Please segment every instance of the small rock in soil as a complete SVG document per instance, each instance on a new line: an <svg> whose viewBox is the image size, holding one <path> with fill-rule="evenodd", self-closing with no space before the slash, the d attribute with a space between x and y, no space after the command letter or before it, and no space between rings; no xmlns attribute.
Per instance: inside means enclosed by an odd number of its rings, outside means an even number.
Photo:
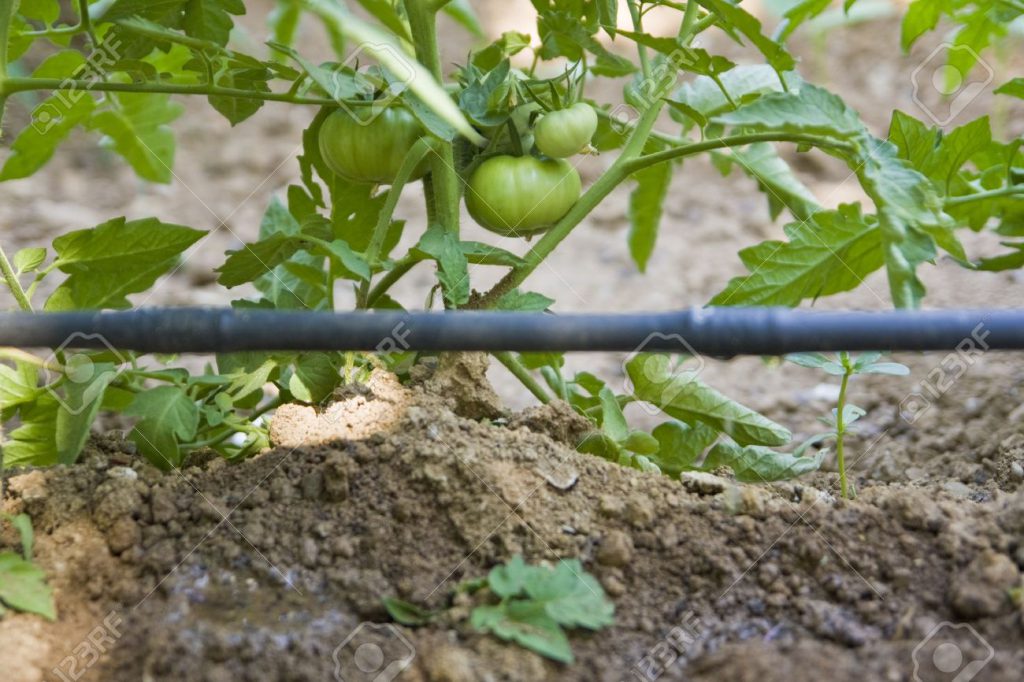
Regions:
<svg viewBox="0 0 1024 682"><path fill-rule="evenodd" d="M984 552L972 561L970 565L954 579L950 593L951 606L960 617L967 619L975 619L997 615L1010 607L1009 590L1020 585L1021 574L1014 562L1004 554L989 550Z"/></svg>
<svg viewBox="0 0 1024 682"><path fill-rule="evenodd" d="M629 535L621 531L611 530L603 537L597 556L598 562L606 566L619 567L624 567L629 564L633 554L634 548L633 542Z"/></svg>

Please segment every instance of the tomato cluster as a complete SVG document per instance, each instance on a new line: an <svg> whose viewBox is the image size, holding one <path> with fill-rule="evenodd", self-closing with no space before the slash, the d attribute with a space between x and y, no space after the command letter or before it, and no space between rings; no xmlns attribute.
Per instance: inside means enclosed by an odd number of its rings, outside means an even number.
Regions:
<svg viewBox="0 0 1024 682"><path fill-rule="evenodd" d="M537 121L533 130L536 149L542 156L501 154L486 159L475 168L466 182L465 201L470 215L484 228L504 236L528 236L547 230L567 214L581 196L581 179L575 167L565 159L586 149L597 128L597 117L590 105L581 102L564 109L548 112ZM410 111L400 106L390 106L370 121L364 121L343 108L333 112L324 121L320 130L319 143L322 158L334 173L353 182L383 184L393 183L407 153L426 132ZM411 181L423 177L430 167L425 158L414 172Z"/></svg>

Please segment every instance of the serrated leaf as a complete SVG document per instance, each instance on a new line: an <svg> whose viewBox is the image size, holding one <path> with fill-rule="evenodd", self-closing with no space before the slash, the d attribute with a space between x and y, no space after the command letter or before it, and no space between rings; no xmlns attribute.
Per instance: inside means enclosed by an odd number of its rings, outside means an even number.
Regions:
<svg viewBox="0 0 1024 682"><path fill-rule="evenodd" d="M906 53L918 38L936 27L943 12L952 6L948 0L913 0L908 6L901 25L901 46Z"/></svg>
<svg viewBox="0 0 1024 682"><path fill-rule="evenodd" d="M40 615L52 621L56 619L56 610L51 588L46 584L44 572L32 563L12 552L2 552L0 556L0 602L16 610Z"/></svg>
<svg viewBox="0 0 1024 682"><path fill-rule="evenodd" d="M226 262L215 270L219 273L218 281L221 285L230 288L263 278L306 246L305 240L300 236L294 236L283 233L276 233L265 239L246 245L241 249L229 252Z"/></svg>
<svg viewBox="0 0 1024 682"><path fill-rule="evenodd" d="M783 43L798 28L804 23L817 16L830 7L832 0L800 0L786 11L784 15L787 24L776 35L778 42Z"/></svg>
<svg viewBox="0 0 1024 682"><path fill-rule="evenodd" d="M43 389L38 387L38 368L28 363L18 361L13 368L0 363L0 410L33 401Z"/></svg>
<svg viewBox="0 0 1024 682"><path fill-rule="evenodd" d="M294 365L294 372L290 378L288 387L293 396L300 401L308 403L319 403L332 394L342 381L340 370L341 362L337 353L304 353L299 355Z"/></svg>
<svg viewBox="0 0 1024 682"><path fill-rule="evenodd" d="M797 457L757 445L742 447L732 443L723 442L714 446L708 454L703 464L704 470L712 470L720 466L730 467L738 481L749 483L760 483L792 479L817 470L824 458L824 452L819 452L815 457Z"/></svg>
<svg viewBox="0 0 1024 682"><path fill-rule="evenodd" d="M138 394L132 404L125 411L125 415L141 417L129 436L150 462L159 468L166 470L180 466L183 456L180 445L194 438L198 429L200 413L197 404L178 386L160 386Z"/></svg>
<svg viewBox="0 0 1024 682"><path fill-rule="evenodd" d="M55 437L57 416L60 406L55 397L49 392L42 392L32 402L23 404L17 411L21 424L9 433L9 440L3 444L3 452L5 467L34 466L42 467L55 465L59 462Z"/></svg>
<svg viewBox="0 0 1024 682"><path fill-rule="evenodd" d="M680 421L673 420L662 423L653 430L652 434L659 444L659 450L649 457L665 475L675 478L682 472L696 468L696 462L707 448L717 440L719 435L716 430L702 423L697 423L691 426Z"/></svg>
<svg viewBox="0 0 1024 682"><path fill-rule="evenodd" d="M468 268L468 261L457 237L438 225L432 225L423 235L414 250L438 262L438 278L442 285L445 299L454 306L462 305L469 300L470 288Z"/></svg>
<svg viewBox="0 0 1024 682"><path fill-rule="evenodd" d="M800 87L799 92L777 92L766 94L734 111L721 114L714 119L723 124L758 130L777 130L825 135L845 140L866 131L856 112L851 109L837 96L820 87L805 84Z"/></svg>
<svg viewBox="0 0 1024 682"><path fill-rule="evenodd" d="M85 125L107 136L106 145L125 158L139 177L150 182L165 183L171 182L175 153L175 140L173 131L167 126L184 112L184 106L172 100L167 94L111 93L111 100L117 104L94 114Z"/></svg>
<svg viewBox="0 0 1024 682"><path fill-rule="evenodd" d="M216 86L225 88L251 91L257 93L270 93L268 82L271 76L270 71L262 68L234 68L217 75ZM262 99L255 97L249 98L218 95L211 95L207 98L211 106L225 117L233 127L246 120L259 111L265 103Z"/></svg>
<svg viewBox="0 0 1024 682"><path fill-rule="evenodd" d="M806 299L814 300L820 297L854 289L870 274L883 266L882 237L876 221L861 214L859 206L846 204L833 211L822 211L814 214L809 222L789 224L784 228L789 242L768 241L740 251L740 258L751 274L732 279L723 291L711 299L711 305L775 305L794 306Z"/></svg>
<svg viewBox="0 0 1024 682"><path fill-rule="evenodd" d="M54 265L69 276L46 302L46 310L130 308L126 295L148 290L158 278L174 267L180 254L204 236L205 232L182 226L163 223L155 218L128 221L124 218L116 218L89 229L68 232L52 242L57 255Z"/></svg>
<svg viewBox="0 0 1024 682"><path fill-rule="evenodd" d="M323 307L327 300L323 257L304 252L297 252L270 272L256 279L254 285L276 308L287 309L301 308L318 309ZM260 239L265 240L279 234L294 237L301 236L301 225L288 209L275 196L271 201L261 221ZM311 269L313 277L309 278L302 276L305 268Z"/></svg>
<svg viewBox="0 0 1024 682"><path fill-rule="evenodd" d="M607 599L599 582L585 571L578 559L560 560L553 570L542 568L531 573L525 585L525 591L531 600L543 603L545 613L562 626L570 628L579 627L595 630L614 623L614 605Z"/></svg>
<svg viewBox="0 0 1024 682"><path fill-rule="evenodd" d="M775 71L780 72L788 71L794 68L795 61L782 45L768 38L762 33L760 21L744 9L725 0L698 0L699 4L720 17L724 25L734 28L744 35L762 54L768 63Z"/></svg>
<svg viewBox="0 0 1024 682"><path fill-rule="evenodd" d="M243 15L247 12L243 0L186 0L183 4L184 15L182 27L189 36L213 42L219 45L227 45L234 22L231 15Z"/></svg>
<svg viewBox="0 0 1024 682"><path fill-rule="evenodd" d="M733 105L725 95L723 89L727 91L736 103L742 104L751 102L766 94L782 92L783 88L778 75L771 67L762 64L737 66L719 76L720 85L707 76L699 76L691 82L683 84L671 99L693 109L706 119L732 109ZM794 72L786 72L783 77L791 92L799 90L803 82Z"/></svg>
<svg viewBox="0 0 1024 682"><path fill-rule="evenodd" d="M0 182L27 177L33 174L50 160L58 147L78 125L88 119L95 107L95 101L89 91L75 90L55 92L34 109L31 123L22 130L11 145L11 152L0 172ZM85 57L77 51L69 50L52 55L43 61L32 75L37 78L51 78L64 79L73 76L86 65Z"/></svg>
<svg viewBox="0 0 1024 682"><path fill-rule="evenodd" d="M769 204L769 211L772 219L776 219L783 209L787 209L797 220L805 221L822 208L813 194L795 175L789 165L780 157L771 143L757 143L748 147L732 149L728 158L739 166L744 172L758 183L758 187L767 197Z"/></svg>
<svg viewBox="0 0 1024 682"><path fill-rule="evenodd" d="M630 253L640 272L645 272L650 257L654 251L662 215L663 202L670 186L674 165L670 163L661 163L635 173L632 177L638 182L630 195L628 213L630 224L628 239Z"/></svg>
<svg viewBox="0 0 1024 682"><path fill-rule="evenodd" d="M789 441L791 434L787 429L746 407L726 397L689 374L674 374L671 370L668 357L663 355L640 354L628 362L626 367L635 397L658 407L670 416L690 424L700 422L728 435L741 444L781 445Z"/></svg>

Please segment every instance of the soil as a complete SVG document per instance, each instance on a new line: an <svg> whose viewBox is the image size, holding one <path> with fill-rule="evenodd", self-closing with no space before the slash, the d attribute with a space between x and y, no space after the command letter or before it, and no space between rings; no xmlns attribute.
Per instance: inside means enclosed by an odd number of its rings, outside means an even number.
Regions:
<svg viewBox="0 0 1024 682"><path fill-rule="evenodd" d="M2 511L30 513L36 530L36 558L56 592L58 621L8 612L0 621L3 678L14 682L57 679L107 680L374 679L355 668L362 642L379 644L387 662L412 660L400 680L856 680L951 679L935 670L953 652L982 665L975 680L1024 679L1024 613L1018 596L1024 559L1024 367L1021 354L986 354L955 365L941 354L896 356L914 370L911 376L856 379L850 398L869 411L847 448L858 499L841 501L833 461L820 473L785 485L751 486L708 474L675 481L622 468L572 450L586 428L565 404L536 407L499 366L481 380L486 364L481 356L458 356L418 371L410 388L381 373L322 410L287 405L272 420L273 449L237 466L199 453L179 472L164 474L144 464L113 422L96 435L75 467L8 473ZM211 285L224 250L255 238L268 199L294 180L296 143L312 112L271 106L233 132L202 102L189 102L180 123L176 182L166 188L143 185L86 137L73 137L39 176L0 186L4 245L25 246L123 214L214 229L173 274L135 304L222 304L240 295ZM529 282L530 289L558 295L557 311L665 309L702 304L742 270L735 250L782 233L766 214L764 198L745 178L722 179L708 162L688 162L673 180L662 237L645 276L636 272L625 249L627 190L612 195ZM531 563L577 557L616 604L616 625L597 632L572 631L576 664L566 667L472 630L466 620L476 599L455 589L520 552ZM883 135L892 107L915 112L910 75L936 44L925 42L901 58L894 20L838 30L823 48L799 45L807 73L820 73ZM838 388L813 372L749 359L705 363L704 380L792 429L797 441L817 431L816 417L830 409ZM923 271L930 307L1017 306L1024 292L1020 273L972 273L944 259ZM847 170L817 156L790 154L802 178L827 206L863 198ZM426 628L385 625L384 596L395 596L444 613ZM875 275L856 291L817 304L822 307L888 308L885 278ZM480 3L494 32L522 28L521 3ZM939 368L952 386L907 419L907 400ZM572 355L569 364L621 382L621 355ZM434 274L422 267L395 291L399 301L417 307ZM411 196L400 204L410 242L423 229L422 211ZM444 42L450 62L463 56L470 43L452 28ZM1002 112L1003 135L1024 133L1020 107ZM967 235L972 255L995 253L996 239ZM252 2L247 27L257 43L265 3ZM608 159L583 160L584 182L592 181ZM474 285L483 289L499 273L475 267ZM965 119L991 108L987 93L962 114ZM0 530L0 550L16 548L16 536ZM6 123L20 128L26 113L14 107ZM495 241L466 223L468 238ZM610 86L602 100L617 101L618 91Z"/></svg>

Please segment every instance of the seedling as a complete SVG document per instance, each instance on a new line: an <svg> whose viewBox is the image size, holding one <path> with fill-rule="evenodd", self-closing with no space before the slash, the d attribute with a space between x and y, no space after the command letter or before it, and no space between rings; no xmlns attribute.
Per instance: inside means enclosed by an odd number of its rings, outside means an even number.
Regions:
<svg viewBox="0 0 1024 682"><path fill-rule="evenodd" d="M822 370L827 374L841 377L840 388L836 407L832 409L830 414L819 419L831 430L808 439L797 451L802 452L812 445L830 440L835 442L837 462L840 476L840 490L842 498L850 498L856 495L855 488L848 482L846 466L844 442L852 424L867 414L865 410L848 402L847 394L850 378L855 375L868 374L880 374L902 376L909 374L909 369L904 365L893 362L878 362L883 354L877 352L867 353L854 357L844 351L832 357L817 353L788 354L785 359L800 366Z"/></svg>
<svg viewBox="0 0 1024 682"><path fill-rule="evenodd" d="M22 552L0 552L0 618L4 615L5 607L19 611L38 614L52 621L56 619L56 611L52 591L45 581L45 573L32 562L33 532L30 518L26 514L12 515L0 513L0 522L5 521L11 524L19 533L22 545Z"/></svg>
<svg viewBox="0 0 1024 682"><path fill-rule="evenodd" d="M465 582L458 587L459 591L492 596L491 603L477 605L471 613L470 622L478 630L515 643L558 662L573 663L574 657L565 630L579 628L597 630L613 624L614 606L607 598L599 582L582 568L579 560L562 560L553 568L527 565L519 554L506 563L493 568L485 579ZM408 626L420 626L429 623L440 615L404 601L391 598L384 600L385 606L396 621Z"/></svg>

